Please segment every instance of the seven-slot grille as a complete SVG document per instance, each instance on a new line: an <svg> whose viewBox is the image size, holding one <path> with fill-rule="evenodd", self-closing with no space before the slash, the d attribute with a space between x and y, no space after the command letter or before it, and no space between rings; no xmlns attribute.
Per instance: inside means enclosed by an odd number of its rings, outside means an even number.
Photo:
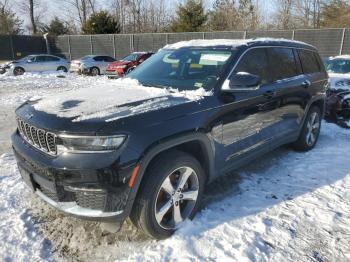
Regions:
<svg viewBox="0 0 350 262"><path fill-rule="evenodd" d="M46 131L41 129L36 128L36 127L29 124L18 118L17 120L18 124L18 129L23 138L31 144L37 148L44 152L53 155L57 155L56 138L55 134Z"/></svg>

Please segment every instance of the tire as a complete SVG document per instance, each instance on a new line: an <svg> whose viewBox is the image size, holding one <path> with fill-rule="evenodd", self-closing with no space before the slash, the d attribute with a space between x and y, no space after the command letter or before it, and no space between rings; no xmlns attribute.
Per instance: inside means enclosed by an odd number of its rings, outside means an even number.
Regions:
<svg viewBox="0 0 350 262"><path fill-rule="evenodd" d="M57 69L57 71L62 71L66 73L67 72L68 72L67 68L63 66L59 66Z"/></svg>
<svg viewBox="0 0 350 262"><path fill-rule="evenodd" d="M312 106L309 111L305 120L301 131L298 140L294 142L293 146L296 151L308 151L312 149L316 144L318 140L319 135L321 126L321 122L322 118L320 109L316 106Z"/></svg>
<svg viewBox="0 0 350 262"><path fill-rule="evenodd" d="M164 153L154 159L147 170L144 180L141 185L132 211L130 217L134 225L153 238L160 239L164 239L172 235L181 223L181 219L193 219L200 206L205 184L205 174L199 162L192 155L176 150ZM184 178L183 188L179 188L181 178ZM176 211L180 210L180 216L175 216ZM162 213L162 209L167 211Z"/></svg>
<svg viewBox="0 0 350 262"><path fill-rule="evenodd" d="M26 72L25 71L23 68L19 67L15 67L13 71L13 74L16 76L22 75Z"/></svg>
<svg viewBox="0 0 350 262"><path fill-rule="evenodd" d="M93 67L90 69L90 73L93 77L94 76L100 75L100 71L99 68L95 67Z"/></svg>

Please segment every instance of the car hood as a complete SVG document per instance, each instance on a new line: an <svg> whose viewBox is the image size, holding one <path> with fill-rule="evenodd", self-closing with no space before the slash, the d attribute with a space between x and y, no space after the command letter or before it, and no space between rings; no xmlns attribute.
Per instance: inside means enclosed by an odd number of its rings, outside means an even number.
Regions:
<svg viewBox="0 0 350 262"><path fill-rule="evenodd" d="M131 62L129 61L124 61L120 60L118 61L113 62L109 65L118 66L123 65L127 65Z"/></svg>
<svg viewBox="0 0 350 262"><path fill-rule="evenodd" d="M24 105L17 109L17 115L24 120L38 127L55 131L68 132L94 132L98 130L108 123L118 121L133 116L182 104L200 100L203 96L203 91L194 91L190 94L179 92L172 92L166 89L140 86L133 80L123 80L109 85L91 88L83 88L78 90L65 92L60 94L31 100Z"/></svg>

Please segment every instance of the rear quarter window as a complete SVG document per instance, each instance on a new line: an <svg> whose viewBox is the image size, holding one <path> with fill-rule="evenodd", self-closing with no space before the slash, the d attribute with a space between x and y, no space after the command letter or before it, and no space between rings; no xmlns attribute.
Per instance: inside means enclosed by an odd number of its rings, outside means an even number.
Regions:
<svg viewBox="0 0 350 262"><path fill-rule="evenodd" d="M321 72L321 65L320 65L318 60L317 55L315 52L307 50L298 50L298 52L301 62L303 70L303 71L305 74L309 74L319 72Z"/></svg>

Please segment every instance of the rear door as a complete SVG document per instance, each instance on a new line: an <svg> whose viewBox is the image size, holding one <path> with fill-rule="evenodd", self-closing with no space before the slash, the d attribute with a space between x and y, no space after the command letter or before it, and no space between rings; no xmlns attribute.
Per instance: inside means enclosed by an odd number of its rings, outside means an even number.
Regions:
<svg viewBox="0 0 350 262"><path fill-rule="evenodd" d="M306 87L308 94L309 98L320 93L325 92L326 87L328 83L328 76L326 72L323 64L318 54L314 51L303 49L299 49L298 52L301 63L302 69L305 76L305 80L309 83Z"/></svg>
<svg viewBox="0 0 350 262"><path fill-rule="evenodd" d="M56 71L57 69L60 65L60 59L53 56L45 56L46 64L46 66L47 70L52 71Z"/></svg>
<svg viewBox="0 0 350 262"><path fill-rule="evenodd" d="M304 113L304 109L310 97L308 93L308 85L309 83L303 74L297 53L293 48L285 47L271 47L267 49L269 62L269 73L271 77L271 88L274 89L270 99L275 109L273 115L274 122L270 127L269 132L274 135L271 138L273 144L279 144L285 142L289 142L297 137L299 133L299 129L302 122L302 118Z"/></svg>

